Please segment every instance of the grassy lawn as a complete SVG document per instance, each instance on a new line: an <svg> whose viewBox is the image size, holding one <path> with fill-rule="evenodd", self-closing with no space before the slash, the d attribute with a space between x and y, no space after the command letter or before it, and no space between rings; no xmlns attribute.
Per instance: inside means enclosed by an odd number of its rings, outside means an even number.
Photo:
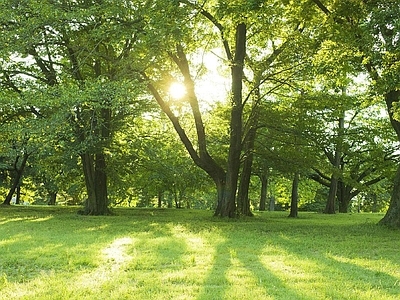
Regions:
<svg viewBox="0 0 400 300"><path fill-rule="evenodd" d="M21 207L0 208L0 299L203 299L252 299L316 299L400 299L400 231L393 231L375 225L382 216L377 214L329 215L301 213L299 219L287 219L287 213L273 212L257 213L255 217L238 220L231 220L214 218L211 211L151 209L115 209L115 216L101 217L89 217L76 214L77 207Z"/></svg>

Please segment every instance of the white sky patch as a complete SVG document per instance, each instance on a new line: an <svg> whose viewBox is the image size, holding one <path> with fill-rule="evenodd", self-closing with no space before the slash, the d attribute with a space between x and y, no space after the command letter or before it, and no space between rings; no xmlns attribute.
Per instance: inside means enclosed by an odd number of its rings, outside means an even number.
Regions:
<svg viewBox="0 0 400 300"><path fill-rule="evenodd" d="M196 80L196 93L198 97L200 102L204 102L208 107L214 103L219 102L224 102L227 98L228 93L229 95L231 81L229 76L230 72L226 64L223 60L223 54L219 53L218 49L213 50L215 51L204 53L199 59L201 59L206 69L206 73ZM222 73L226 73L225 77Z"/></svg>

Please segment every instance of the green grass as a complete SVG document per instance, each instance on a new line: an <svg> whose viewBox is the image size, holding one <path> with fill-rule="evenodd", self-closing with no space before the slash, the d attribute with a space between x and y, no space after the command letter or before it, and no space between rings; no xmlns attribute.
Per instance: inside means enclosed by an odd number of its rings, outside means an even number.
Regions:
<svg viewBox="0 0 400 300"><path fill-rule="evenodd" d="M237 220L213 218L211 211L151 209L116 209L115 216L99 217L89 217L76 214L77 208L51 207L30 207L0 208L0 299L202 299L206 300L215 299L316 299L400 299L400 231L394 231L375 225L383 215L369 214L322 215L302 212L299 219L288 219L286 213L273 212L257 213L255 217Z"/></svg>

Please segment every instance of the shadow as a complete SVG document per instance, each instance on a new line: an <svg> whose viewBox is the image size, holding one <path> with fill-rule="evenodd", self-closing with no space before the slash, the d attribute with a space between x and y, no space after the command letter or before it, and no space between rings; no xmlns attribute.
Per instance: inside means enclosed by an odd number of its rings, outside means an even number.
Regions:
<svg viewBox="0 0 400 300"><path fill-rule="evenodd" d="M4 274L9 283L14 284L21 293L34 286L38 291L30 291L32 298L52 293L73 299L83 295L88 299L98 299L99 292L104 299L130 299L128 295L135 295L135 299L283 299L307 299L313 300L338 298L345 299L394 299L400 292L400 263L396 260L399 243L393 239L397 234L372 224L353 225L349 222L332 226L332 218L323 216L327 221L311 215L302 216L294 220L288 220L285 214L265 214L251 218L230 220L211 217L211 212L179 211L179 218L176 210L140 209L118 210L115 216L99 217L75 215L69 211L62 213L52 210L42 212L31 208L27 211L17 212L7 220L2 216L0 220L9 221L0 226L0 244L4 255L0 257L0 277ZM395 269L390 275L385 268L373 267L372 263L381 264L383 259ZM51 280L63 276L56 284L47 286Z"/></svg>
<svg viewBox="0 0 400 300"><path fill-rule="evenodd" d="M200 300L210 300L225 299L224 295L226 287L230 284L226 276L226 271L230 268L231 264L230 259L228 255L229 251L229 246L227 242L222 242L217 244L215 248L215 252L213 255L213 259L211 263L211 269L205 276L200 293L196 298Z"/></svg>
<svg viewBox="0 0 400 300"><path fill-rule="evenodd" d="M372 258L363 258L350 250L350 253L345 253L349 250L341 246L338 239L337 241L333 235L331 244L322 245L317 243L311 245L303 240L290 238L282 235L274 237L274 241L292 257L294 261L298 260L305 264L309 263L315 266L313 269L314 275L318 278L324 278L325 282L321 283L325 293L325 297L331 298L340 295L340 299L367 299L379 297L383 297L389 299L390 296L398 296L400 293L400 277L393 276L384 272L378 271L353 263L354 258L368 260ZM366 253L371 253L377 245L372 243L367 246ZM392 266L395 268L400 269L398 262ZM345 243L342 236L341 242ZM386 282L385 286L382 282ZM378 263L378 258L375 263Z"/></svg>
<svg viewBox="0 0 400 300"><path fill-rule="evenodd" d="M277 276L270 270L264 266L260 260L260 256L264 251L266 242L264 238L253 238L252 232L244 233L241 224L254 223L250 220L245 222L228 220L229 226L220 231L222 241L216 245L214 257L211 268L204 279L201 290L196 298L197 300L220 299L293 299L297 300L302 299L315 299L308 297L304 297L297 291L290 286L290 283L286 282ZM218 226L226 227L225 223ZM192 224L186 224L190 228Z"/></svg>

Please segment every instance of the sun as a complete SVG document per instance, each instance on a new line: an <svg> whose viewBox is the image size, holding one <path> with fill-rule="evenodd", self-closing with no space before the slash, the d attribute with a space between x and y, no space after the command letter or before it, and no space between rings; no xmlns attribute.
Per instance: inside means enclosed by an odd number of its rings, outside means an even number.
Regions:
<svg viewBox="0 0 400 300"><path fill-rule="evenodd" d="M172 98L176 100L182 99L186 94L186 88L183 83L175 82L171 84L169 88L169 94L171 97Z"/></svg>

